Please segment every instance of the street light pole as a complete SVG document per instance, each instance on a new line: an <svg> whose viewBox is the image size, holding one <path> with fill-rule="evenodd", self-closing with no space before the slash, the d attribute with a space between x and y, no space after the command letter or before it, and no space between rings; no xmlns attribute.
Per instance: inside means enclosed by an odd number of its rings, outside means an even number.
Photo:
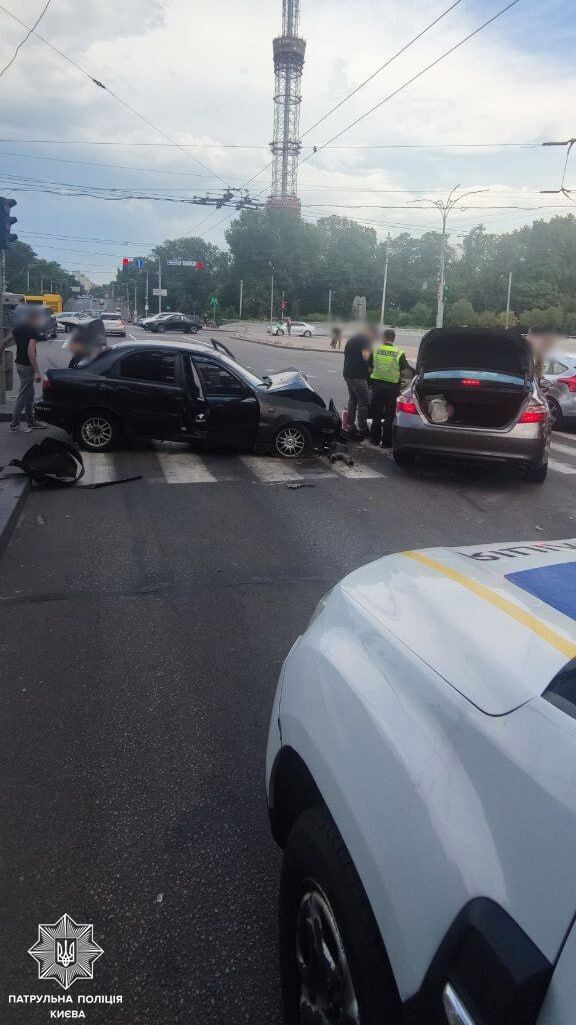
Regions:
<svg viewBox="0 0 576 1025"><path fill-rule="evenodd" d="M271 286L270 309L270 329L272 334L273 326L273 315L274 293L274 268L269 260L269 265L271 268Z"/></svg>
<svg viewBox="0 0 576 1025"><path fill-rule="evenodd" d="M507 302L506 309L505 326L507 330L509 328L510 308L511 296L512 276L512 272L510 272L508 278Z"/></svg>
<svg viewBox="0 0 576 1025"><path fill-rule="evenodd" d="M146 275L145 298L145 315L148 316L149 308L149 272L150 271L146 270Z"/></svg>
<svg viewBox="0 0 576 1025"><path fill-rule="evenodd" d="M137 283L135 280L134 285L134 311L133 316L134 320L136 319L138 314L137 305Z"/></svg>
<svg viewBox="0 0 576 1025"><path fill-rule="evenodd" d="M448 216L457 204L467 197L489 191L485 189L471 191L458 195L454 195L461 186L457 184L450 192L446 201L426 199L416 201L427 203L439 210L442 217L442 231L437 305L436 328L443 327L445 284L445 271L447 240L447 224Z"/></svg>
<svg viewBox="0 0 576 1025"><path fill-rule="evenodd" d="M158 313L160 314L162 311L162 297L161 293L162 287L162 269L161 260L159 260L158 265L158 287L159 291L158 300Z"/></svg>
<svg viewBox="0 0 576 1025"><path fill-rule="evenodd" d="M386 251L384 273L381 305L380 318L380 327L382 328L384 325L385 307L386 303L387 283L389 259L389 253L390 235L388 232L386 247Z"/></svg>
<svg viewBox="0 0 576 1025"><path fill-rule="evenodd" d="M30 266L27 266L27 293L30 294Z"/></svg>
<svg viewBox="0 0 576 1025"><path fill-rule="evenodd" d="M240 284L239 305L239 319L243 318L242 317L243 297L243 280L240 280Z"/></svg>
<svg viewBox="0 0 576 1025"><path fill-rule="evenodd" d="M332 295L332 290L330 287L328 295L328 319L330 322L331 318Z"/></svg>

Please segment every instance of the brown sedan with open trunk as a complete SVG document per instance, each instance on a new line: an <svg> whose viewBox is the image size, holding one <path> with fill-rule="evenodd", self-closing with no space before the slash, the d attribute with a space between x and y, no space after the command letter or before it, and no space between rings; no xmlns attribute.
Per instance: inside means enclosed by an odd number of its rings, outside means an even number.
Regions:
<svg viewBox="0 0 576 1025"><path fill-rule="evenodd" d="M543 482L547 472L550 431L548 407L536 380L531 347L523 336L514 332L463 328L433 329L422 338L418 358L416 375L409 389L399 397L393 431L393 454L398 465L408 465L419 455L435 455L465 461L511 462L522 467L533 482Z"/></svg>

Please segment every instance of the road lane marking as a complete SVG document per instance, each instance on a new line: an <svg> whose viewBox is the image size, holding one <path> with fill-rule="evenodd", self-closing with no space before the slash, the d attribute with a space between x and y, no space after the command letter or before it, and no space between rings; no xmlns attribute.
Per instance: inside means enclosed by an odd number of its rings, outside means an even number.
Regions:
<svg viewBox="0 0 576 1025"><path fill-rule="evenodd" d="M373 479L377 478L386 479L384 474L366 465L356 464L352 466L347 466L343 461L338 461L329 465L333 471L343 477L350 479Z"/></svg>
<svg viewBox="0 0 576 1025"><path fill-rule="evenodd" d="M114 455L107 453L84 452L82 457L84 462L85 472L82 483L100 483L114 479L118 476L118 472L115 466Z"/></svg>
<svg viewBox="0 0 576 1025"><path fill-rule="evenodd" d="M552 439L557 436L568 439L568 440L572 440L576 442L576 433L570 433L557 430L554 430L552 434Z"/></svg>
<svg viewBox="0 0 576 1025"><path fill-rule="evenodd" d="M548 463L549 467L554 470L561 473L571 475L576 474L576 467L571 466L565 463L560 462L549 458Z"/></svg>
<svg viewBox="0 0 576 1025"><path fill-rule="evenodd" d="M552 441L551 448L552 452L557 452L574 456L576 457L576 446L571 446L565 445Z"/></svg>
<svg viewBox="0 0 576 1025"><path fill-rule="evenodd" d="M530 630L570 659L576 657L576 644L553 629L540 619L485 585L418 551L404 551L403 555L447 577L500 610Z"/></svg>
<svg viewBox="0 0 576 1025"><path fill-rule="evenodd" d="M243 465L262 482L267 483L279 483L302 480L302 475L299 471L298 467L287 461L285 462L275 458L265 456L261 457L248 455L239 457Z"/></svg>
<svg viewBox="0 0 576 1025"><path fill-rule="evenodd" d="M207 483L218 483L218 479L208 468L202 458L192 452L172 451L156 451L155 454L167 483L172 484Z"/></svg>

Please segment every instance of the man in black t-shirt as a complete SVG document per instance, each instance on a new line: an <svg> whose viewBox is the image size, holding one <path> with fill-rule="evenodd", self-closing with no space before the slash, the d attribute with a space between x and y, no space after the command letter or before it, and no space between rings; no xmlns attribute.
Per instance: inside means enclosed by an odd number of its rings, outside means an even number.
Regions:
<svg viewBox="0 0 576 1025"><path fill-rule="evenodd" d="M348 415L349 429L354 431L357 417L359 434L365 438L369 432L367 420L370 402L370 395L368 382L371 370L372 348L377 336L376 331L371 327L367 326L363 331L351 337L345 345L343 375L347 385L349 397L348 406Z"/></svg>
<svg viewBox="0 0 576 1025"><path fill-rule="evenodd" d="M28 313L17 322L3 347L14 344L16 348L15 360L16 368L20 382L19 392L15 402L9 431L15 432L19 430L21 415L25 414L27 423L24 430L45 429L45 425L35 421L33 408L34 400L34 382L41 382L41 375L37 358L37 342L41 336L38 329L39 313L31 304Z"/></svg>

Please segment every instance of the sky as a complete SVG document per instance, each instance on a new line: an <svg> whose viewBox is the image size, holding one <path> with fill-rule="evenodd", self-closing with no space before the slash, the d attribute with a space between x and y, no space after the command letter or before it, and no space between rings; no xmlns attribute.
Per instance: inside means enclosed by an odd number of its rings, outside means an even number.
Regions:
<svg viewBox="0 0 576 1025"><path fill-rule="evenodd" d="M265 198L270 188L269 147L273 114L272 38L281 30L281 0L122 0L121 5L107 0L52 0L37 30L61 55L32 35L0 79L0 193L17 199L18 235L44 259L53 259L101 284L113 278L123 256L145 255L163 239L196 234L225 247L225 229L236 214L161 200L123 198L119 201L45 193L66 185L183 199L248 183L251 195ZM574 136L576 10L572 0L524 0L323 150L323 145L505 6L508 0L460 0L440 22L320 125L304 135L299 187L303 217L313 221L331 214L347 215L376 228L380 239L407 229L415 234L440 227L440 215L430 200L445 198L454 186L480 193L456 206L448 228L455 243L475 223L497 232L573 210L565 197L539 193L560 186L565 149L540 147L541 142ZM452 4L444 0L301 0L300 33L307 42L302 88L302 133ZM7 11L31 26L47 0L2 0L0 7L0 73L27 32ZM565 183L576 188L576 147ZM70 65L62 54L72 59L87 75ZM166 136L187 149L167 145Z"/></svg>

